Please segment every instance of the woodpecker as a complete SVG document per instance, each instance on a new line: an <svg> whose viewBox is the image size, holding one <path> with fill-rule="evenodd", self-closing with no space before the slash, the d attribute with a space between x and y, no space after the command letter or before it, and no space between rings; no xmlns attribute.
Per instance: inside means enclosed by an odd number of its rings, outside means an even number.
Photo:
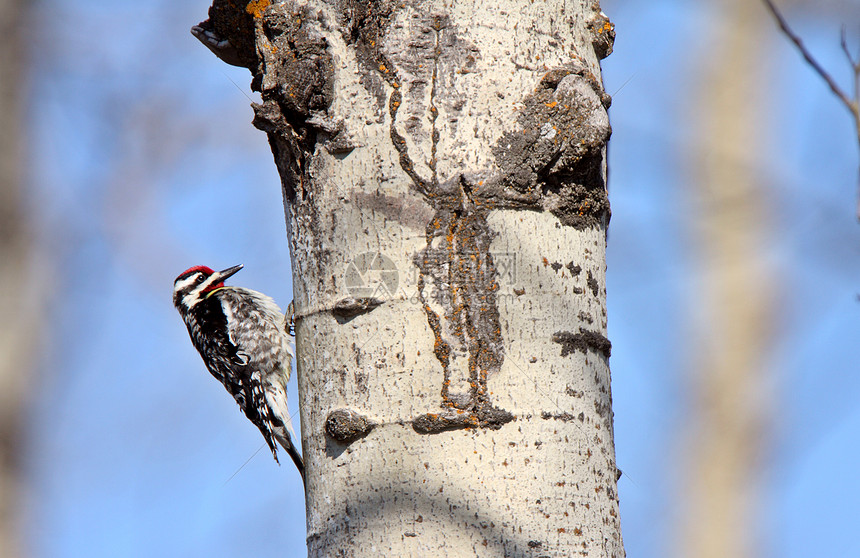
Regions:
<svg viewBox="0 0 860 558"><path fill-rule="evenodd" d="M217 272L206 266L191 267L178 276L174 282L173 301L185 323L192 341L210 373L223 384L249 420L259 429L278 463L276 439L294 462L304 481L304 467L302 459L292 442L293 431L287 404L287 385L291 372L293 338L290 325L273 299L259 292L234 286L225 286L224 281L242 269L242 264Z"/></svg>

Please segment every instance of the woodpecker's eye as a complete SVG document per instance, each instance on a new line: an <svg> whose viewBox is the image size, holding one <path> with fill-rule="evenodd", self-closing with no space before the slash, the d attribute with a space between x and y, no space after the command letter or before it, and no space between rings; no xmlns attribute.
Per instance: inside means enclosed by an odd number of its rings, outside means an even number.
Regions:
<svg viewBox="0 0 860 558"><path fill-rule="evenodd" d="M198 283L198 284L203 282L205 278L204 275L200 274L199 274L196 279L196 283Z"/></svg>

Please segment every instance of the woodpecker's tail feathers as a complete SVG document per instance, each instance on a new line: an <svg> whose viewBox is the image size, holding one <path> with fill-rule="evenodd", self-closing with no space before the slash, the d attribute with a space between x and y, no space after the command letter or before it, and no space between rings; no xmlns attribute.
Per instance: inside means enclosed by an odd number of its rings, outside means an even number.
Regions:
<svg viewBox="0 0 860 558"><path fill-rule="evenodd" d="M266 441L273 455L274 459L279 466L280 462L277 455L277 446L272 443L267 436Z"/></svg>
<svg viewBox="0 0 860 558"><path fill-rule="evenodd" d="M276 436L278 441L291 458L304 482L305 478L304 473L304 465L303 460L292 441L292 437L285 431L283 432L276 432Z"/></svg>

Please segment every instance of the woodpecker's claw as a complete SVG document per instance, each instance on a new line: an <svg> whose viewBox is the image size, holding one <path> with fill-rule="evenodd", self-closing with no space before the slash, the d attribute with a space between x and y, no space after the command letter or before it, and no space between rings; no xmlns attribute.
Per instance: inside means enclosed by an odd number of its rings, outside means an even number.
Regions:
<svg viewBox="0 0 860 558"><path fill-rule="evenodd" d="M288 306L286 311L285 318L285 324L288 334L295 337L295 315L294 302L291 301Z"/></svg>

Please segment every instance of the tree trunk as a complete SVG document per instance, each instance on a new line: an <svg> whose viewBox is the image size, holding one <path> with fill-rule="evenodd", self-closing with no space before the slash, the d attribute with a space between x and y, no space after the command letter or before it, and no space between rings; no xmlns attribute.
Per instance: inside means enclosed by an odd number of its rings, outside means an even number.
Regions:
<svg viewBox="0 0 860 558"><path fill-rule="evenodd" d="M598 60L610 52L614 30L595 2L322 2L252 2L242 9L216 0L203 27L230 42L230 61L250 67L264 102L255 106L255 125L267 133L281 177L293 263L302 434L306 473L309 556L623 556L617 499L605 302L605 241L609 212L605 184L605 145L610 132Z"/></svg>

